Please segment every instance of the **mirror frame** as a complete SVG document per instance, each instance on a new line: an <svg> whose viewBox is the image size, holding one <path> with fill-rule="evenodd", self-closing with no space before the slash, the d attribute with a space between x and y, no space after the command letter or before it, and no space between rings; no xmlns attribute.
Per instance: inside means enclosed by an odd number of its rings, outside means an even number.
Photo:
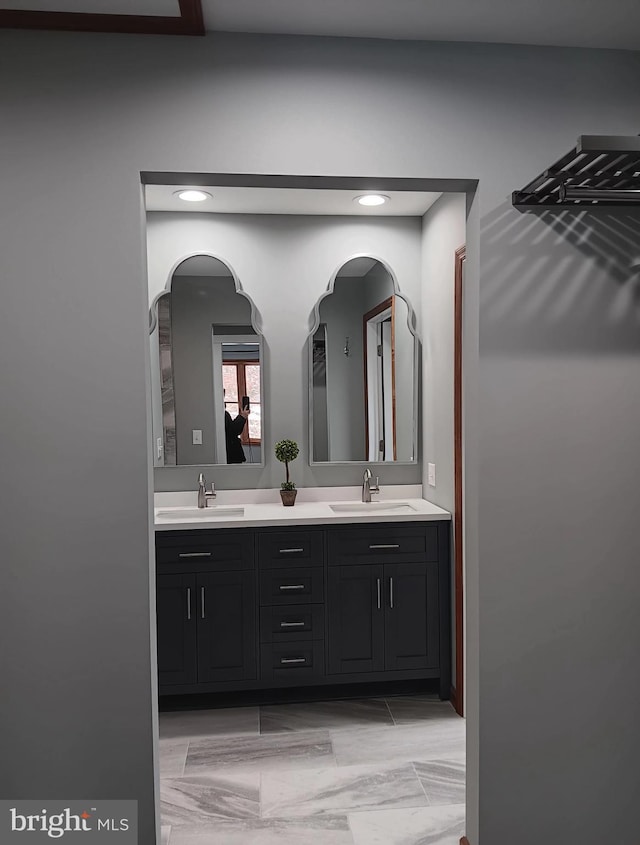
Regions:
<svg viewBox="0 0 640 845"><path fill-rule="evenodd" d="M214 259L225 265L229 271L235 287L236 293L244 297L250 305L250 323L256 334L260 348L261 381L262 430L261 461L256 463L236 464L219 463L215 464L179 464L159 465L153 464L153 470L176 470L200 467L211 467L235 469L242 468L242 472L254 468L262 470L266 467L264 448L266 421L266 399L267 393L266 386L266 344L262 326L262 318L252 298L243 288L239 278L233 266L225 259L218 254L207 250L198 250L190 252L176 260L169 271L165 284L162 290L154 296L149 306L149 338L158 328L158 304L161 298L172 292L172 285L175 273L178 267L187 260L191 258L202 256ZM150 389L150 402L154 401L153 393ZM151 408L151 426L153 423L153 408ZM152 439L156 434L152 432Z"/></svg>
<svg viewBox="0 0 640 845"><path fill-rule="evenodd" d="M370 253L356 253L343 260L331 276L327 290L318 299L309 320L309 333L307 343L308 366L307 370L308 388L308 401L307 406L309 446L309 466L314 467L357 466L364 468L370 466L378 467L401 466L419 467L421 458L419 451L419 432L421 419L420 390L420 375L422 340L417 330L417 321L415 312L411 303L401 291L395 274L387 261L381 257ZM369 258L381 264L389 274L393 285L393 295L403 300L407 307L407 326L414 339L413 396L413 408L412 437L414 461L372 461L368 460L352 461L318 461L314 460L313 419L313 338L320 325L320 308L322 301L333 293L337 277L344 266L351 261L360 258Z"/></svg>

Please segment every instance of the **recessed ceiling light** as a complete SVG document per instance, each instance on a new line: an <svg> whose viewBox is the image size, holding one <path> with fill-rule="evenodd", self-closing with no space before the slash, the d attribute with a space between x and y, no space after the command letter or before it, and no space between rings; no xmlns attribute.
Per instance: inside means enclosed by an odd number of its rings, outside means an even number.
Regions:
<svg viewBox="0 0 640 845"><path fill-rule="evenodd" d="M364 206L378 206L383 204L388 201L389 197L385 195L375 194L368 194L354 198L358 203Z"/></svg>
<svg viewBox="0 0 640 845"><path fill-rule="evenodd" d="M202 202L213 197L212 195L204 191L188 189L190 190L182 190L174 193L178 196L178 198L186 202Z"/></svg>

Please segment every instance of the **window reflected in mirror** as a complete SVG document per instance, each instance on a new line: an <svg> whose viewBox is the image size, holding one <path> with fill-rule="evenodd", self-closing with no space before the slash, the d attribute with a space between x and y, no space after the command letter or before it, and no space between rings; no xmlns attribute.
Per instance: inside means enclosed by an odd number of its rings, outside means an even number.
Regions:
<svg viewBox="0 0 640 845"><path fill-rule="evenodd" d="M317 326L309 341L310 373L310 433L312 462L412 462L416 460L417 397L417 341L413 329L413 314L407 302L397 290L390 272L381 262L369 257L359 257L347 262L336 275L332 291L322 299L316 309Z"/></svg>
<svg viewBox="0 0 640 845"><path fill-rule="evenodd" d="M240 444L248 450L250 462L253 455L254 447L262 446L260 347L256 344L246 343L242 344L222 343L222 369L225 421L226 431L230 427L235 437L234 426L238 427ZM251 411L244 424L241 412L247 408ZM231 459L227 445L227 463L236 462Z"/></svg>
<svg viewBox="0 0 640 845"><path fill-rule="evenodd" d="M234 464L239 465L262 464L263 397L262 392L262 336L254 329L251 302L239 292L233 273L224 262L209 256L197 255L183 261L173 273L170 289L162 294L155 303L156 312L150 322L157 337L159 378L152 383L155 466L169 466Z"/></svg>

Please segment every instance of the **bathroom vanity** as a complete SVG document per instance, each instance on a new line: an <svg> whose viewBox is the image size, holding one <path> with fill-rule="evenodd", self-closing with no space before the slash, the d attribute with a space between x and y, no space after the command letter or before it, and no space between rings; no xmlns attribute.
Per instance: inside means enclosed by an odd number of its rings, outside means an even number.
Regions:
<svg viewBox="0 0 640 845"><path fill-rule="evenodd" d="M291 218L219 213L204 216L197 227L202 252L194 253L190 222L148 217L149 284L153 447L157 491L155 503L159 693L165 695L281 689L371 682L437 680L442 699L450 695L450 514L416 496L421 496L420 365L422 354L419 336L421 229L416 220L370 220L302 213ZM270 444L276 431L301 443L307 459L299 470L308 480L349 484L361 474L362 489L301 486L295 508L282 507L277 489L261 489L282 479ZM222 494L206 491L203 474L198 496L177 486L211 465ZM294 267L281 247L294 237L302 264ZM381 493L371 474L384 477L383 501L370 500ZM302 416L290 411L305 406L308 431L301 430ZM290 267L296 280L297 298L290 298Z"/></svg>
<svg viewBox="0 0 640 845"><path fill-rule="evenodd" d="M403 505L364 509L356 503L343 503L343 509L321 503L297 505L295 509L269 504L217 510L212 520L181 520L172 510L156 510L157 603L159 691L161 695L268 689L347 683L438 679L441 699L450 697L450 514L422 500L412 501L407 514Z"/></svg>

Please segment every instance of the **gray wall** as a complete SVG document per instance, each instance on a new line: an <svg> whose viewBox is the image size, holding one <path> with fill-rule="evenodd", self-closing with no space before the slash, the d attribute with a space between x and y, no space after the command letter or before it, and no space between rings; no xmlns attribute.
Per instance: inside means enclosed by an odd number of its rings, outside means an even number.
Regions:
<svg viewBox="0 0 640 845"><path fill-rule="evenodd" d="M365 442L364 388L362 323L363 313L363 296L366 283L361 277L336 278L333 293L321 301L320 309L320 322L326 324L327 352L327 405L329 461L366 460ZM350 356L344 356L345 338L349 337Z"/></svg>
<svg viewBox="0 0 640 845"><path fill-rule="evenodd" d="M218 489L279 487L284 475L282 465L274 459L272 445L283 437L298 441L302 453L291 469L297 486L332 486L361 483L363 466L309 466L308 409L308 337L314 323L316 306L340 267L356 255L366 255L386 261L396 275L400 287L419 310L421 279L421 219L417 217L379 217L258 215L151 212L147 216L147 248L150 302L165 287L174 267L191 254L211 254L223 259L234 272L242 289L255 305L257 323L264 336L264 394L266 398L264 433L264 467L218 467L211 473ZM198 473L192 468L158 468L155 473L155 490L193 489ZM382 484L420 483L421 467L385 465L380 474Z"/></svg>
<svg viewBox="0 0 640 845"><path fill-rule="evenodd" d="M423 219L422 246L422 269L424 284L422 303L422 322L429 327L422 351L423 388L422 395L422 418L424 451L422 484L426 495L430 500L453 513L455 504L454 473L454 317L455 251L466 242L466 203L464 194L445 194L428 210ZM436 463L436 487L428 486L428 463ZM452 569L451 578L451 593L452 611L455 606L454 573ZM455 677L456 665L455 633L453 629L453 672Z"/></svg>
<svg viewBox="0 0 640 845"><path fill-rule="evenodd" d="M454 505L454 258L455 250L465 243L466 231L466 217L465 196L461 194L444 194L429 210L423 219L422 248L422 269L424 284L422 303L422 322L428 327L423 348L423 421L424 439L423 485L430 499L445 509L453 511ZM436 487L427 487L427 462L436 463Z"/></svg>
<svg viewBox="0 0 640 845"><path fill-rule="evenodd" d="M172 285L172 343L176 420L177 459L179 464L201 465L214 463L215 447L215 433L213 388L212 325L251 325L251 306L247 299L237 293L233 279L227 277L175 276ZM202 429L202 445L192 445L192 429Z"/></svg>
<svg viewBox="0 0 640 845"><path fill-rule="evenodd" d="M472 845L579 841L584 845L637 841L636 799L640 681L633 669L640 637L637 508L640 355L636 304L639 219L631 214L520 216L509 207L509 193L564 154L580 132L635 134L638 130L640 56L627 52L221 35L201 39L7 32L0 33L3 188L0 203L0 271L3 282L0 340L3 429L3 543L2 640L12 644L4 658L0 723L11 726L4 739L1 793L7 795L139 797L145 845L153 841L150 631L145 272L138 172L147 169L479 178L479 194L469 209L467 326L467 425L469 837ZM480 365L476 366L474 308L481 296ZM298 328L292 348L302 351L307 328ZM611 710L620 694L625 706Z"/></svg>

